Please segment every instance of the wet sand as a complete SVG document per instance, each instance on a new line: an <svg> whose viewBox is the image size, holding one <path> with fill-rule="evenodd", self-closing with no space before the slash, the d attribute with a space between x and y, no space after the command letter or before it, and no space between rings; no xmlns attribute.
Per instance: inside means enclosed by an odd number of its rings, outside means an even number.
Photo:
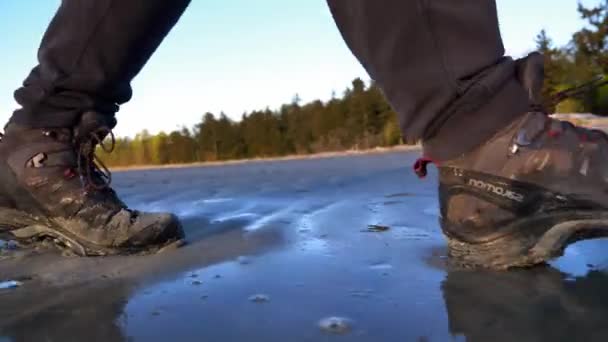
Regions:
<svg viewBox="0 0 608 342"><path fill-rule="evenodd" d="M207 168L196 167L116 173L115 187L129 205L146 210L170 210L182 217L190 244L178 250L152 256L98 258L62 257L52 250L24 257L21 250L7 252L8 258L0 259L0 281L21 280L21 287L0 290L0 341L336 341L608 341L608 327L604 322L608 314L608 240L585 241L568 248L565 256L545 267L501 273L451 270L445 267L445 242L438 229L435 172L421 182L409 171L417 153L399 152L393 153L229 165Z"/></svg>
<svg viewBox="0 0 608 342"><path fill-rule="evenodd" d="M139 165L111 167L110 169L114 171L137 171L146 170L169 169L181 168L202 167L210 167L242 164L247 163L267 162L316 159L352 156L357 156L384 153L411 151L419 151L422 149L421 145L397 145L389 147L379 147L367 149L337 151L329 152L321 152L309 154L299 154L276 157L264 157L245 159L240 159L200 162L195 163L177 164L151 165Z"/></svg>

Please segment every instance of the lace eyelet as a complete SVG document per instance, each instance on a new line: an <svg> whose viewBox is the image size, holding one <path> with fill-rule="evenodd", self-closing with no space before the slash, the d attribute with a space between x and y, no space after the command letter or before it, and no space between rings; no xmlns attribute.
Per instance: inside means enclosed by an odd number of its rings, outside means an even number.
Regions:
<svg viewBox="0 0 608 342"><path fill-rule="evenodd" d="M45 136L53 139L57 139L58 135L57 136L57 132L50 130L43 130L42 133Z"/></svg>

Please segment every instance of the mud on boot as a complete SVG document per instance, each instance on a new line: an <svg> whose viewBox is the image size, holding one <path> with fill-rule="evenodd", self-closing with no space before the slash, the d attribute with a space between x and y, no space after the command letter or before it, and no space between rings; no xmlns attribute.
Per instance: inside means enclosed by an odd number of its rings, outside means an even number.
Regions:
<svg viewBox="0 0 608 342"><path fill-rule="evenodd" d="M530 110L498 132L491 138L474 149L454 159L439 162L439 194L442 229L448 241L450 262L456 266L501 269L537 265L562 254L567 245L580 240L608 236L608 137L604 132L575 126L568 122L559 121L547 115L540 93L542 82L542 56L535 53L518 62L518 78L529 94ZM415 165L416 172L422 176L426 173L425 168L430 159L422 158ZM584 86L557 95L559 99L582 90Z"/></svg>
<svg viewBox="0 0 608 342"><path fill-rule="evenodd" d="M520 266L532 266L562 254L566 246L580 240L608 236L608 138L605 133L581 128L551 118L542 113L528 113L478 148L458 158L440 163L439 168L439 192L442 229L448 240L449 254L452 263L464 267L479 267L499 269Z"/></svg>
<svg viewBox="0 0 608 342"><path fill-rule="evenodd" d="M109 149L102 143L106 135L113 139L110 129L114 126L103 124L104 116L91 112L83 114L80 124L71 129L38 129L8 125L0 143L0 233L10 235L18 241L27 243L49 238L83 256L134 253L159 249L166 245L180 242L184 235L179 220L173 214L155 213L144 213L128 209L110 186L111 175L95 155L96 148Z"/></svg>

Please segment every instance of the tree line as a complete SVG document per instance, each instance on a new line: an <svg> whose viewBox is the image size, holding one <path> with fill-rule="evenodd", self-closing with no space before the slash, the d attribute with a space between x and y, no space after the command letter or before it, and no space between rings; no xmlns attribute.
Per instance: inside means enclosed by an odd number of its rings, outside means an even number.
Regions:
<svg viewBox="0 0 608 342"><path fill-rule="evenodd" d="M232 120L224 114L205 113L198 124L191 128L184 128L168 133L150 134L145 130L133 138L117 138L113 154L100 154L104 162L110 166L155 165L202 162L249 158L258 158L390 146L402 143L396 116L377 85L372 82L368 85L360 79L355 79L340 97L332 96L331 100L324 102L318 100L303 104L297 94L292 101L276 110L265 109L244 113L239 121ZM545 56L546 77L543 92L546 98L557 92L583 83L599 75L608 75L608 0L594 7L578 6L578 12L587 24L572 36L572 40L564 46L556 47L545 29L536 36L537 49ZM564 101L553 109L557 112L571 113L582 112L608 115L608 87L604 86L589 92L583 97Z"/></svg>
<svg viewBox="0 0 608 342"><path fill-rule="evenodd" d="M579 3L578 8L579 15L586 23L582 29L574 33L572 39L567 45L560 47L554 46L549 34L543 29L536 37L537 48L545 57L545 78L543 93L545 99L550 99L551 95L566 89L583 84L597 77L608 77L608 0L602 0L597 6L586 7ZM554 108L557 113L593 113L599 115L608 115L608 86L604 86L585 93L583 97L570 99L562 102ZM552 109L551 104L547 106Z"/></svg>
<svg viewBox="0 0 608 342"><path fill-rule="evenodd" d="M372 83L368 86L360 79L355 79L341 98L334 97L326 103L318 100L302 104L297 94L290 104L286 104L275 110L266 109L243 114L240 121L231 120L223 113L217 116L211 113L204 114L200 122L191 129L185 128L168 133L152 135L145 131L132 138L117 138L114 151L110 154L100 154L105 163L112 166L147 165L155 165L217 161L247 158L272 157L296 154L305 154L352 149L365 149L382 146L392 146L401 143L400 132L395 114L385 99L379 87Z"/></svg>

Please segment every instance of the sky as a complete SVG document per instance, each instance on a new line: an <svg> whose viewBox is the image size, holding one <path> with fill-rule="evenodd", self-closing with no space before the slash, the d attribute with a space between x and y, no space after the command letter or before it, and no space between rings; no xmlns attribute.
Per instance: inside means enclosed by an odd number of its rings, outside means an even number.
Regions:
<svg viewBox="0 0 608 342"><path fill-rule="evenodd" d="M193 0L189 8L133 83L134 97L130 102L122 106L118 116L119 123L114 132L120 136L132 136L145 128L154 133L192 126L197 123L205 112L218 113L222 111L237 121L244 112L268 107L274 109L291 101L296 92L304 102L329 99L334 91L340 95L356 76L368 81L369 77L347 48L334 24L324 0ZM0 121L5 122L17 106L13 99L13 93L36 63L36 51L42 35L60 3L60 0L0 0ZM572 34L584 25L576 13L577 0L497 0L500 25L507 54L518 58L534 48L534 36L544 28L557 46L568 43ZM600 0L581 0L584 5L596 5Z"/></svg>

